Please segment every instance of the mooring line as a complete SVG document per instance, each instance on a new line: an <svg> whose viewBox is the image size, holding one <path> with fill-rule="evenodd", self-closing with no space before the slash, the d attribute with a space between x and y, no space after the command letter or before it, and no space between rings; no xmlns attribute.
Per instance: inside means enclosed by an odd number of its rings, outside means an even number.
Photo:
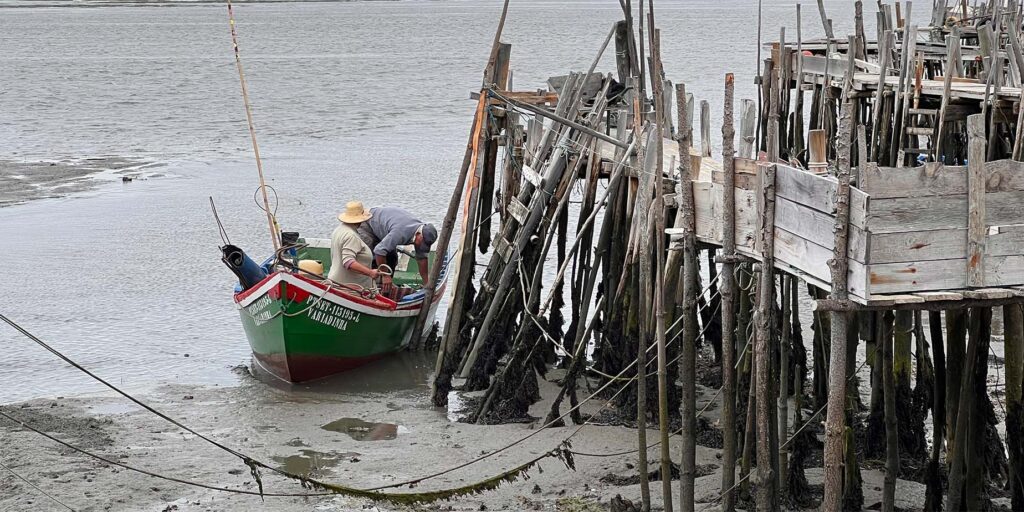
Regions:
<svg viewBox="0 0 1024 512"><path fill-rule="evenodd" d="M224 445L190 428L132 396L88 370L52 347L0 312L0 319L23 335L75 368L146 410L205 441L239 458L248 466L262 493L262 481L257 468L262 468L313 487L330 490L332 494L347 494L374 500L394 502L408 502L412 496L420 497L411 502L422 502L444 499L478 491L476 486L497 485L504 481L513 480L544 458L557 457L573 470L572 453L566 445L569 439L578 433L586 423L560 442L558 447L527 463L480 483L454 489L421 493L380 493L385 489L416 485L422 482L469 466L503 452L537 435L542 431L564 419L590 401L617 380L610 380L576 405L554 420L543 425L531 433L498 449L461 464L418 478L368 489L361 489L332 484L281 470ZM615 376L620 378L637 363L635 359ZM613 397L625 390L625 383Z"/></svg>
<svg viewBox="0 0 1024 512"><path fill-rule="evenodd" d="M37 485L27 479L8 466L0 462L0 467L11 473L14 476L33 488L40 493L56 503L73 512L76 512L73 508L63 502L45 491Z"/></svg>
<svg viewBox="0 0 1024 512"><path fill-rule="evenodd" d="M566 445L567 439L561 441L558 446L527 462L500 474L477 483L450 489L417 493L383 493L378 491L403 486L413 486L423 481L443 475L473 464L515 446L539 433L543 428L495 451L454 467L412 480L368 489L363 489L334 484L295 474L279 469L224 445L202 434L144 403L103 379L61 353L16 323L0 312L0 319L23 335L77 369L146 410L205 441L241 459L249 468L260 489L256 494L263 494L261 476L258 469L262 468L287 478L299 481L305 486L328 490L332 494L343 494L378 501L402 504L423 503L472 494L497 487L500 483L514 480L545 458L550 457L557 458L574 470L571 454ZM593 397L588 397L578 407ZM1 415L9 417L0 410ZM56 438L46 436L58 442Z"/></svg>
<svg viewBox="0 0 1024 512"><path fill-rule="evenodd" d="M62 440L38 429L0 410L0 417L5 418L13 423L31 431L67 448L105 463L152 477L191 486L212 490L241 494L278 497L282 496L293 497L325 496L334 494L329 492L304 494L296 493L275 493L251 491L242 489L233 489L211 485L161 474L142 469L101 456Z"/></svg>
<svg viewBox="0 0 1024 512"><path fill-rule="evenodd" d="M73 445L39 430L1 411L0 416L68 448L103 462L152 477L185 485L221 492L266 497L320 497L343 494L378 501L384 501L397 504L406 504L425 503L475 494L498 487L501 483L515 481L542 460L548 457L557 458L574 470L574 462L566 444L544 453L517 467L481 481L456 488L420 493L382 493L357 489L352 492L337 492L331 487L332 492L290 493L269 493L261 491L253 491L220 487L152 472L106 458ZM324 488L324 486L303 483L312 487Z"/></svg>

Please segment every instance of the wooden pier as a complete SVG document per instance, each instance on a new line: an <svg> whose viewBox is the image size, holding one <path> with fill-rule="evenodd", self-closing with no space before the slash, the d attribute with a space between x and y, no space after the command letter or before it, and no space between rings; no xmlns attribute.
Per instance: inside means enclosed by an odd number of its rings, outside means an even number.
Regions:
<svg viewBox="0 0 1024 512"><path fill-rule="evenodd" d="M685 84L668 82L662 68L654 6L624 4L624 19L614 25L588 70L551 78L543 91L514 90L510 79L511 45L496 43L480 90L460 181L440 239L447 242L461 213L459 264L438 360L433 402L443 406L453 385L483 394L466 419L481 423L520 420L539 398L537 381L556 365L566 370L544 427L586 423L578 408L581 385L637 426L638 446L648 446L647 424L657 425L661 447L681 434L679 509L693 511L696 432L714 428L698 421L695 390L698 358L711 358L721 382L722 482L713 504L732 511L740 500L754 500L758 510L817 507L803 472L817 435L824 437L824 511L858 510L864 505L859 466L866 459L884 459L883 511L894 511L896 478L918 478L928 486L927 510L988 508L988 489L1006 488L1015 510L1024 509L1024 414L1021 403L1024 341L1024 115L1021 4L1001 0L971 8L934 3L928 27L909 24L911 3L879 4L877 37L866 38L860 1L854 35L837 39L820 1L816 7L826 38L785 40L769 43L758 82L760 101L734 99L733 75L726 76L720 158L711 155L710 106L686 94ZM986 383L992 307L1004 308L1007 449L997 432ZM647 449L637 451L643 509L651 504ZM805 346L798 308L807 301L814 304L813 339ZM859 382L856 356L864 342L871 382ZM603 75L596 66L614 43L616 72ZM662 506L673 511L671 482L662 480ZM917 477L900 473L903 460L923 469ZM658 460L667 475L674 456L664 449ZM861 404L860 385L871 386L871 404ZM569 202L580 203L571 220Z"/></svg>

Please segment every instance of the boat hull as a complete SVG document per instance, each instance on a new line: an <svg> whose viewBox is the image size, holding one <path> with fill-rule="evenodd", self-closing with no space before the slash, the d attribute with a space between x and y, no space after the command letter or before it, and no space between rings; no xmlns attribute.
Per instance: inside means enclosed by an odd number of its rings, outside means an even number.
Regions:
<svg viewBox="0 0 1024 512"><path fill-rule="evenodd" d="M248 291L236 295L241 320L255 358L260 365L279 378L291 382L308 381L339 373L374 361L404 348L410 340L423 301L397 304L386 299L357 294L289 273L274 273ZM431 306L430 320L437 306L436 299ZM438 299L443 293L443 284L435 295Z"/></svg>

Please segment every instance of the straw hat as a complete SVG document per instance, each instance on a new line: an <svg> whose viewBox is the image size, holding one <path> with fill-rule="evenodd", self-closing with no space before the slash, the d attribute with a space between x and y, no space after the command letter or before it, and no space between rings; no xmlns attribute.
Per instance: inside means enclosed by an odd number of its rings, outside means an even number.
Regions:
<svg viewBox="0 0 1024 512"><path fill-rule="evenodd" d="M364 222L372 217L370 211L366 209L361 201L351 201L346 204L345 211L337 216L341 222L354 224Z"/></svg>

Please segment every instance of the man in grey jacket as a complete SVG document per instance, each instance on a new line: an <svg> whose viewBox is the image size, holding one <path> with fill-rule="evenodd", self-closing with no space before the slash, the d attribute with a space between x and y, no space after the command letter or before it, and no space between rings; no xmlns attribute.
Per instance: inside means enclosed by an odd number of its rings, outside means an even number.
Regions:
<svg viewBox="0 0 1024 512"><path fill-rule="evenodd" d="M386 264L394 269L398 260L398 245L413 245L420 275L426 288L429 284L429 276L428 257L431 247L437 239L437 229L431 224L422 222L406 210L396 207L385 206L370 209L371 218L361 224L358 231L360 236L373 251L375 266ZM390 276L383 276L384 291L390 288L391 282Z"/></svg>

